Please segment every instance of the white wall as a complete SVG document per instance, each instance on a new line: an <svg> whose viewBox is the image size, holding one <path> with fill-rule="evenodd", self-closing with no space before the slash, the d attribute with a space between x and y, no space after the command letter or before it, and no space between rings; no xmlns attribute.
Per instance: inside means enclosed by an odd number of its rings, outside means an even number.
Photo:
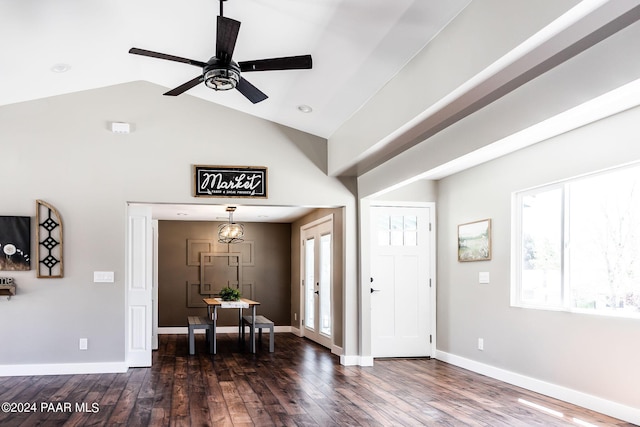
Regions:
<svg viewBox="0 0 640 427"><path fill-rule="evenodd" d="M510 307L511 205L512 192L640 159L640 107L638 107L441 180L438 189L438 350L445 354L484 364L636 409L635 416L640 418L640 392L640 365L637 358L640 353L640 320L516 308ZM493 230L493 252L492 261L465 263L457 262L457 225L485 218L491 218ZM481 270L490 272L490 285L478 285L478 274ZM478 337L484 338L484 351L477 350Z"/></svg>
<svg viewBox="0 0 640 427"><path fill-rule="evenodd" d="M0 328L0 375L14 373L23 365L100 363L124 361L124 316L125 218L127 202L209 203L232 203L231 199L192 198L192 164L268 166L269 170L269 200L251 200L251 204L329 206L345 206L346 237L346 287L353 293L356 285L355 197L339 180L326 175L326 141L322 139L218 106L186 95L176 98L162 97L164 88L147 83L137 82L24 103L0 107L0 215L34 216L36 199L46 200L60 211L64 223L65 277L61 279L36 279L35 271L0 274L16 278L18 294L9 301L0 300L0 324L12 326ZM130 135L113 134L108 129L110 120L133 122L133 131ZM115 284L93 284L93 271L115 271ZM345 352L357 352L357 340L355 326L345 332ZM89 339L89 351L78 351L80 337ZM344 302L348 310L357 311L355 296ZM32 219L32 238L35 242L35 225ZM35 243L31 252L35 258Z"/></svg>

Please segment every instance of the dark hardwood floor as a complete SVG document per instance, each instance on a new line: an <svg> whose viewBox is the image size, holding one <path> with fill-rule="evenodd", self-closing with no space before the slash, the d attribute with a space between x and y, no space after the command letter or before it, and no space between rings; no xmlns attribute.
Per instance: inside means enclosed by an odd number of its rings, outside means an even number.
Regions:
<svg viewBox="0 0 640 427"><path fill-rule="evenodd" d="M627 423L482 376L436 360L420 359L376 360L375 367L346 367L340 365L336 356L313 342L280 332L276 337L276 353L268 353L268 338L254 356L240 346L235 335L220 334L218 344L219 354L213 357L207 354L203 335L196 335L196 355L188 356L187 335L162 335L159 350L153 353L153 368L136 368L122 374L11 377L0 377L0 403L8 401L17 412L0 412L0 426L332 426L555 426L578 425L574 419L597 426L632 426Z"/></svg>

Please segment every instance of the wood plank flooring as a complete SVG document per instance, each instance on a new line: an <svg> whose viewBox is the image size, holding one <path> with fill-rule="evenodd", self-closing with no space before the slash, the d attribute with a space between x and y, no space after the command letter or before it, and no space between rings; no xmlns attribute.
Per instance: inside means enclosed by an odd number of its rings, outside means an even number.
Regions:
<svg viewBox="0 0 640 427"><path fill-rule="evenodd" d="M127 373L117 374L17 377L0 377L0 402L10 402L18 412L0 412L1 426L312 426L577 426L576 419L593 426L632 426L627 423L482 376L436 360L420 359L376 360L375 367L345 367L325 348L290 334L278 333L276 337L276 353L268 353L268 339L264 340L256 355L251 354L237 342L237 335L219 334L218 354L212 357L207 354L203 334L196 335L196 355L189 357L187 335L161 335L159 350L153 353L153 368L130 369Z"/></svg>

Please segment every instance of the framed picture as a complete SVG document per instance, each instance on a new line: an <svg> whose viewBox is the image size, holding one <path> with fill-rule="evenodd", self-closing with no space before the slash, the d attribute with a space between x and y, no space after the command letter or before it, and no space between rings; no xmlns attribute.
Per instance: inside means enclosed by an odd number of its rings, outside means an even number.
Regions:
<svg viewBox="0 0 640 427"><path fill-rule="evenodd" d="M23 271L30 270L30 217L8 216L0 216L0 271Z"/></svg>
<svg viewBox="0 0 640 427"><path fill-rule="evenodd" d="M458 261L462 262L491 260L491 219L485 219L479 221L458 225Z"/></svg>

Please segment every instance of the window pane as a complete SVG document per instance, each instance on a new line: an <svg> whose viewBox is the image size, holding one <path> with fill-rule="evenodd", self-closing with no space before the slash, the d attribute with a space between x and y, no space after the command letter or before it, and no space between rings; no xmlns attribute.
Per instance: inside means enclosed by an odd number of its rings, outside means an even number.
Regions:
<svg viewBox="0 0 640 427"><path fill-rule="evenodd" d="M404 236L404 245L407 246L417 246L417 231L405 231Z"/></svg>
<svg viewBox="0 0 640 427"><path fill-rule="evenodd" d="M611 311L640 312L640 220L640 167L622 169L612 173L603 174L573 182L569 186L570 202L569 228L570 232L568 266L571 291L569 304L571 308Z"/></svg>
<svg viewBox="0 0 640 427"><path fill-rule="evenodd" d="M387 215L380 215L377 222L378 238L378 246L390 246L390 217Z"/></svg>
<svg viewBox="0 0 640 427"><path fill-rule="evenodd" d="M405 231L416 230L417 230L417 217L415 216L405 216L404 219L404 227Z"/></svg>
<svg viewBox="0 0 640 427"><path fill-rule="evenodd" d="M311 238L306 240L305 247L305 300L306 298L305 307L306 311L304 320L305 326L311 329L314 329L315 317L314 309L315 305L315 279L314 275L315 271L315 239Z"/></svg>
<svg viewBox="0 0 640 427"><path fill-rule="evenodd" d="M331 251L331 234L321 236L320 241L320 302L320 332L329 336L331 335Z"/></svg>
<svg viewBox="0 0 640 427"><path fill-rule="evenodd" d="M404 216L404 246L417 246L417 216Z"/></svg>
<svg viewBox="0 0 640 427"><path fill-rule="evenodd" d="M562 277L561 273L562 245L563 192L561 188L522 197L522 254L521 265L522 271L520 300L524 303L549 306L562 306Z"/></svg>
<svg viewBox="0 0 640 427"><path fill-rule="evenodd" d="M404 241L403 237L403 233L404 225L403 216L391 216L391 233L390 238L392 246L402 246Z"/></svg>

